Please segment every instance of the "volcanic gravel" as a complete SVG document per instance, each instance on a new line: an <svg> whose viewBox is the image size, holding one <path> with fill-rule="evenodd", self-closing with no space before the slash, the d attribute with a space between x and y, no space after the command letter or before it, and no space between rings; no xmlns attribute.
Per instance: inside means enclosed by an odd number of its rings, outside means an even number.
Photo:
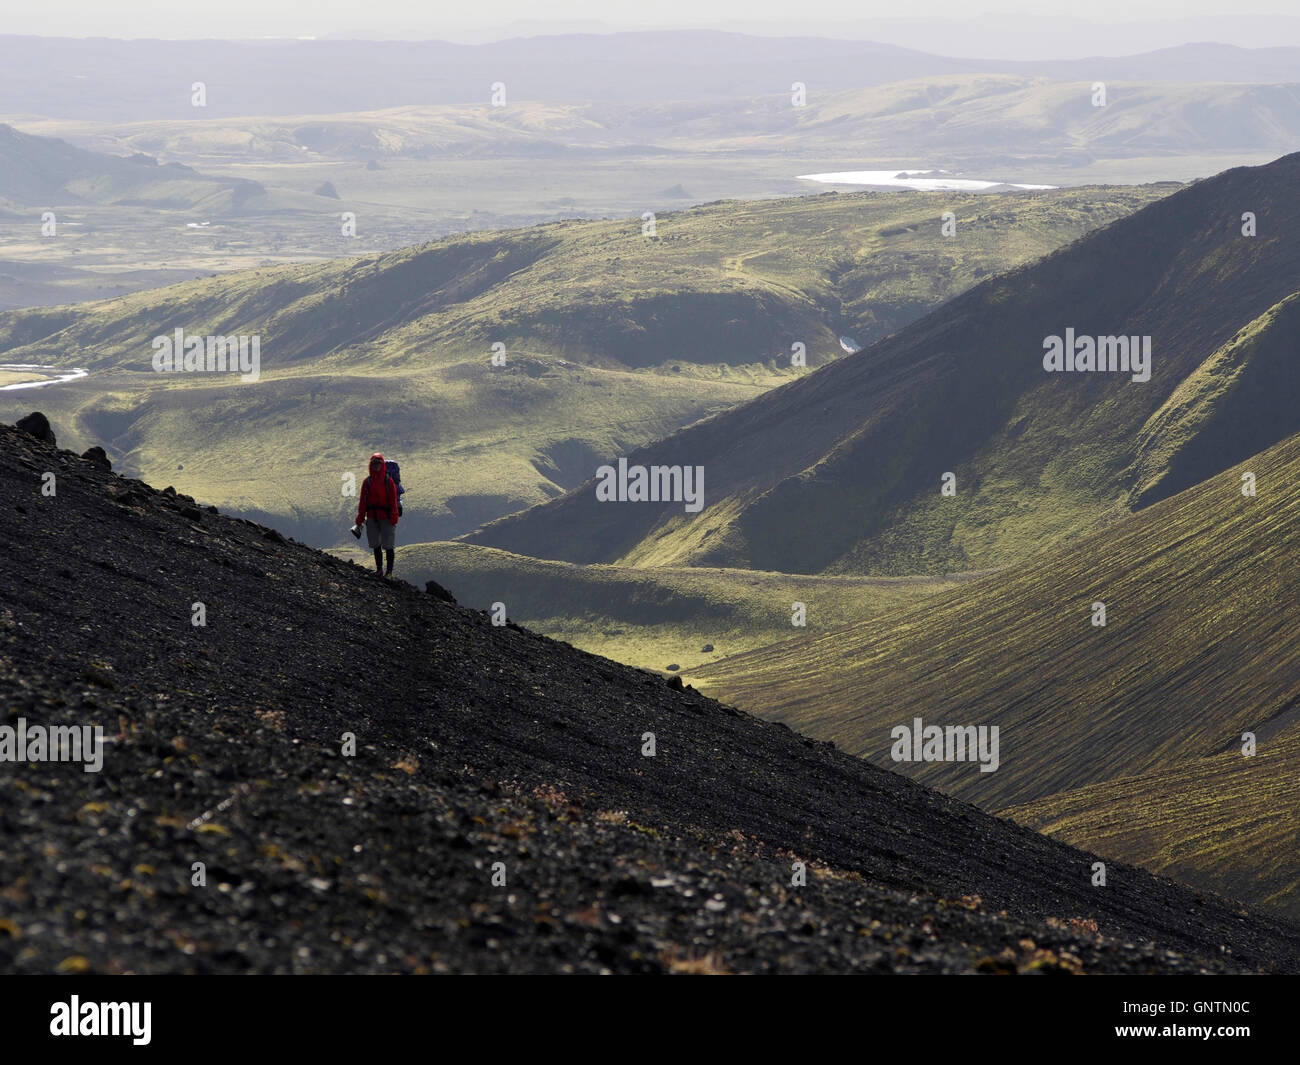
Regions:
<svg viewBox="0 0 1300 1065"><path fill-rule="evenodd" d="M0 442L0 724L101 724L107 744L101 773L55 762L0 763L0 970L32 972L1192 972L1300 970L1300 929L1116 862L1107 863L1107 887L1091 886L1093 857L648 673L599 658L456 605L142 483L4 425ZM44 473L56 474L56 495L41 494ZM796 861L806 863L806 884L791 883ZM192 625L195 602L206 610L206 626ZM643 755L644 733L654 733L655 756ZM201 861L207 884L192 882Z"/></svg>

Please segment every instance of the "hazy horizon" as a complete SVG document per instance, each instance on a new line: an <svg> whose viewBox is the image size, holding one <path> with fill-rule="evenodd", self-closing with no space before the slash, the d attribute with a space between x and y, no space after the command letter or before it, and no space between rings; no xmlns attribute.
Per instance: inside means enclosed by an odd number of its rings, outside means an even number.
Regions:
<svg viewBox="0 0 1300 1065"><path fill-rule="evenodd" d="M36 9L8 13L0 27L0 35L145 40L246 40L275 39L439 41L462 44L483 44L529 36L711 30L769 37L796 37L882 43L955 58L1023 60L1123 56L1192 43L1215 43L1251 48L1300 45L1300 18L1289 3L1264 3L1247 12L1230 15L1214 14L1212 4L1172 4L1164 0L1094 6L1087 18L1077 14L1077 5L1051 0L1028 14L995 3L976 7L938 0L912 5L909 16L863 16L862 9L830 0L805 5L796 19L770 2L755 4L713 3L701 17L699 5L672 1L624 18L608 6L575 0L551 8L545 18L534 17L529 4L511 1L493 7L498 16L489 21L470 15L458 18L432 14L405 0L381 0L368 6L366 25L357 25L355 6L327 0L306 13L283 1L268 3L234 0L217 13L183 9L158 13L147 0L125 0L110 11L87 0L59 0Z"/></svg>

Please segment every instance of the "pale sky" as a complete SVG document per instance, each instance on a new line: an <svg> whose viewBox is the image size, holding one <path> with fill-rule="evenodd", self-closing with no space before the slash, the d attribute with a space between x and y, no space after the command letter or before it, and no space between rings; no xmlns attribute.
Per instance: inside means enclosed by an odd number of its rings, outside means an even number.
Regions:
<svg viewBox="0 0 1300 1065"><path fill-rule="evenodd" d="M457 39L475 31L510 30L512 23L525 22L530 33L581 29L583 22L599 22L609 29L736 25L751 31L765 23L781 34L839 35L834 28L893 19L903 10L909 19L932 18L967 21L1028 10L1036 18L1117 22L1221 16L1226 23L1250 15L1296 15L1296 0L1146 0L1019 0L909 0L904 4L874 0L657 0L652 5L639 0L491 0L486 4L448 3L444 0L219 0L209 3L178 3L174 0L3 0L0 32L56 36L185 37L313 36L362 34Z"/></svg>

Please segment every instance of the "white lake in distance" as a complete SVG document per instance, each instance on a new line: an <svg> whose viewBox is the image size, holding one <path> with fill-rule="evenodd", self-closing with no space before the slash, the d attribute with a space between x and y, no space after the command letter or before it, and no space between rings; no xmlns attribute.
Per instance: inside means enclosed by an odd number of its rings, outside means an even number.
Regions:
<svg viewBox="0 0 1300 1065"><path fill-rule="evenodd" d="M923 170L854 171L798 175L798 179L823 183L900 188L922 191L982 191L998 187L1025 190L1046 190L1058 187L1050 185L1027 184L955 177L944 170Z"/></svg>

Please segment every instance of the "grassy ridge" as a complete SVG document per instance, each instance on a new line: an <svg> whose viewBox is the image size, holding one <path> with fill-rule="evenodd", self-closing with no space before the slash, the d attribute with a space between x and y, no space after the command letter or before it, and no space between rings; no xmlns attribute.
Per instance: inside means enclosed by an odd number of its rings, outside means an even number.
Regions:
<svg viewBox="0 0 1300 1065"><path fill-rule="evenodd" d="M890 332L982 278L1033 258L1169 193L1168 187L1070 189L999 197L951 194L837 194L753 203L719 203L659 217L654 240L643 237L641 219L561 223L502 233L471 234L375 256L222 275L63 311L8 312L0 316L0 349L17 361L63 360L89 366L148 367L150 338L179 326L197 332L261 334L265 365L283 370L306 361L403 367L455 362L500 340L510 350L559 355L603 365L656 366L679 360L708 364L789 361L791 341L804 341L811 366L839 357L836 334L850 329L862 344ZM961 240L943 240L938 229L944 211L956 214ZM933 275L927 285L917 285L917 272Z"/></svg>
<svg viewBox="0 0 1300 1065"><path fill-rule="evenodd" d="M1187 760L1172 769L1071 790L998 812L1024 825L1103 856L1123 860L1163 875L1280 912L1294 921L1300 921L1300 865L1297 861L1297 810L1300 806L1300 781L1295 770L1300 763L1300 733L1293 725L1286 733L1260 742L1256 755L1246 759L1237 748L1211 757Z"/></svg>
<svg viewBox="0 0 1300 1065"><path fill-rule="evenodd" d="M1247 325L1196 369L1142 428L1137 441L1131 498L1134 507L1190 487L1199 479L1198 474L1213 463L1239 461L1266 448L1291 428L1300 384L1295 358L1295 342L1300 333L1300 292L1281 301Z"/></svg>

